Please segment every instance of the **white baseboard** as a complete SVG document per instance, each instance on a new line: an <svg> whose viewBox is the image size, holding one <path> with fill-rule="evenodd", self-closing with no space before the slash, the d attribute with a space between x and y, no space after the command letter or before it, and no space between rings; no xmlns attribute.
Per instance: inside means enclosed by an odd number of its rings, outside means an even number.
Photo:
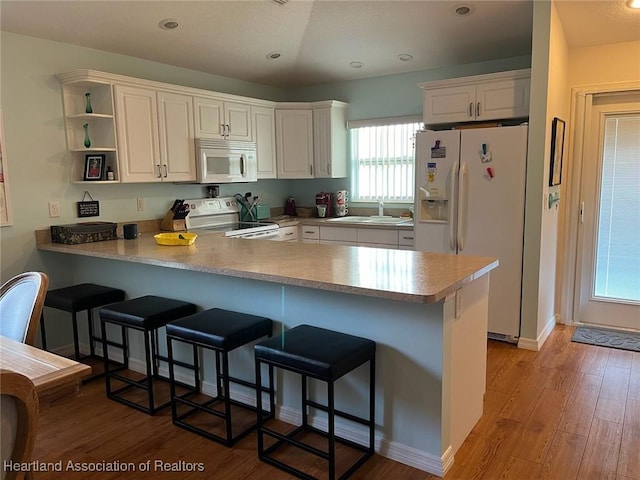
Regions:
<svg viewBox="0 0 640 480"><path fill-rule="evenodd" d="M539 351L555 327L556 323L556 316L554 315L547 323L544 328L540 334L536 339L529 339L524 337L520 337L518 341L518 348L520 348L535 351Z"/></svg>
<svg viewBox="0 0 640 480"><path fill-rule="evenodd" d="M443 478L447 471L453 466L454 457L450 446L440 458L428 453L400 443L386 440L381 435L377 434L374 441L375 452L384 457ZM364 426L346 421L342 424L338 418L335 431L341 437L361 445L368 445L368 431ZM296 409L276 405L275 417L283 422L295 425L300 425L302 421L302 412ZM238 401L252 406L256 405L255 395L232 387L230 388L231 398ZM146 364L144 360L129 357L129 369L141 373L146 373ZM202 393L212 397L217 396L217 388L215 382L204 381L200 384ZM328 430L326 418L310 415L309 422L314 427L324 431ZM193 385L193 376L176 372L175 377L177 381L189 385ZM74 349L72 344L56 349L56 353L72 355ZM119 362L124 361L121 352L110 353L110 359ZM163 363L159 370L161 376L169 377L168 367ZM96 355L102 355L102 346L96 345ZM81 345L81 353L88 353L88 345ZM268 402L266 394L263 398L263 407L268 407Z"/></svg>

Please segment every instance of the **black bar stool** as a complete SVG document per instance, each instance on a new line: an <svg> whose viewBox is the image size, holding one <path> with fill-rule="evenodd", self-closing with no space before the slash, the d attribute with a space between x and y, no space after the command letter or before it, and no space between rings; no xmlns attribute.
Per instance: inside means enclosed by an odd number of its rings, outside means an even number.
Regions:
<svg viewBox="0 0 640 480"><path fill-rule="evenodd" d="M92 310L108 304L124 300L126 294L123 290L90 283L84 283L48 291L45 300L44 306L72 313L71 315L74 343L74 349L75 359L79 361L86 357L81 357L80 351L77 316L77 312L87 311L90 358L95 356L95 342L101 342L102 338L94 334ZM40 325L42 344L42 349L47 350L47 345L44 312L40 319Z"/></svg>
<svg viewBox="0 0 640 480"><path fill-rule="evenodd" d="M106 387L107 397L151 415L171 404L170 400L160 405L155 405L154 398L154 380L169 380L159 375L158 369L160 361L168 361L168 357L160 356L158 348L158 329L164 326L169 322L196 313L196 305L187 302L155 296L144 296L100 308L100 314L104 357ZM144 335L146 375L137 381L132 377L119 373L128 368L128 343L126 335L123 335L122 344L115 342L108 342L106 327L110 323L129 329L140 331ZM107 343L122 350L125 362L114 369L110 369ZM132 388L145 390L147 406L132 399L130 392ZM111 380L117 380L125 385L112 391Z"/></svg>
<svg viewBox="0 0 640 480"><path fill-rule="evenodd" d="M261 389L261 363L301 374L302 416L302 424L286 435L268 427L262 417L258 416L257 436L258 440L258 455L261 460L271 464L299 478L316 480L314 477L271 456L279 447L289 444L328 461L328 478L331 480L347 478L369 458L374 454L375 414L375 357L376 343L372 340L307 325L300 325L280 335L255 345L256 383ZM334 381L369 361L369 418L363 418L336 409L334 399ZM364 446L335 435L335 417L339 417L368 427L369 444ZM336 442L364 453L343 473L336 478ZM327 406L310 399L307 390L308 378L312 378L327 382ZM308 418L310 407L327 413L328 431L325 432L309 425ZM323 450L296 438L309 433L317 435L326 439L327 450ZM265 449L264 434L277 440ZM258 400L258 410L262 410L262 403L259 395ZM274 405L274 398L269 401ZM274 396L273 389L269 395Z"/></svg>
<svg viewBox="0 0 640 480"><path fill-rule="evenodd" d="M255 406L231 398L230 384L232 383L255 389L257 398L262 393L256 389L256 384L230 375L228 354L233 350L265 337L270 337L272 330L272 319L215 308L168 323L166 327L171 388L172 416L174 424L212 440L230 446L256 428L257 422L251 422L234 435L232 416L232 405L250 411L255 415L258 411ZM215 351L215 365L216 397L197 400L193 398L201 393L200 366L198 359L198 348ZM176 395L175 365L192 369L194 376L194 385L187 393ZM205 430L201 419L196 427L195 423L189 423L188 419L199 412L203 412L223 420L224 435L216 434L213 429ZM177 361L174 357L173 341L181 342L192 346L193 365ZM178 408L181 404L190 407L183 413L178 414ZM260 416L273 416L273 408L268 412L261 411ZM217 403L225 405L223 411L214 409ZM269 368L270 381L273 382L273 367ZM214 421L206 426L215 427ZM270 392L266 387L263 391Z"/></svg>

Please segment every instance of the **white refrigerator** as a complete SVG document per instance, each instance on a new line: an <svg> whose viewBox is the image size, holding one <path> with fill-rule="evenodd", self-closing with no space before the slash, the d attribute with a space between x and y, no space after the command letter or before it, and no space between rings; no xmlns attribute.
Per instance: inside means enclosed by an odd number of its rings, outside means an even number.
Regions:
<svg viewBox="0 0 640 480"><path fill-rule="evenodd" d="M438 131L422 131L417 133L416 140L415 244L416 250L497 257L499 261L499 267L492 271L490 279L488 333L490 337L515 342L520 334L520 319L522 276L527 139L527 124L517 126Z"/></svg>

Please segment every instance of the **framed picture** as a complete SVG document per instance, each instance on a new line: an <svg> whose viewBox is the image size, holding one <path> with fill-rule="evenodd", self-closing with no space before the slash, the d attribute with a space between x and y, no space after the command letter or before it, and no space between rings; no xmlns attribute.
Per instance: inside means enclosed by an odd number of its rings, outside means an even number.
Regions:
<svg viewBox="0 0 640 480"><path fill-rule="evenodd" d="M5 152L5 144L2 112L0 109L0 226L9 226L13 224L13 222L8 179L8 171L7 158Z"/></svg>
<svg viewBox="0 0 640 480"><path fill-rule="evenodd" d="M85 160L84 181L93 181L102 180L105 166L106 155L102 154L94 154L85 156Z"/></svg>
<svg viewBox="0 0 640 480"><path fill-rule="evenodd" d="M559 118L555 117L552 124L551 150L550 169L549 186L555 186L561 184L563 153L565 130L565 122Z"/></svg>

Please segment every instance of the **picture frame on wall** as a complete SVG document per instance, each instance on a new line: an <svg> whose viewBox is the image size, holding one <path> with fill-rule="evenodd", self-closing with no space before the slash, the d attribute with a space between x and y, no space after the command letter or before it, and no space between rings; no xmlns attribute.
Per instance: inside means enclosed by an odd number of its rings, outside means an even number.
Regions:
<svg viewBox="0 0 640 480"><path fill-rule="evenodd" d="M13 225L13 218L11 204L11 197L9 187L9 180L7 160L5 150L6 148L4 134L4 127L2 110L0 110L0 227Z"/></svg>
<svg viewBox="0 0 640 480"><path fill-rule="evenodd" d="M552 125L551 147L550 164L550 169L549 186L556 186L561 184L562 176L562 168L564 147L565 127L565 121L557 117L554 117Z"/></svg>
<svg viewBox="0 0 640 480"><path fill-rule="evenodd" d="M89 155L86 155L85 158L84 181L98 181L103 179L104 172L105 168L106 156L103 154L93 154Z"/></svg>

